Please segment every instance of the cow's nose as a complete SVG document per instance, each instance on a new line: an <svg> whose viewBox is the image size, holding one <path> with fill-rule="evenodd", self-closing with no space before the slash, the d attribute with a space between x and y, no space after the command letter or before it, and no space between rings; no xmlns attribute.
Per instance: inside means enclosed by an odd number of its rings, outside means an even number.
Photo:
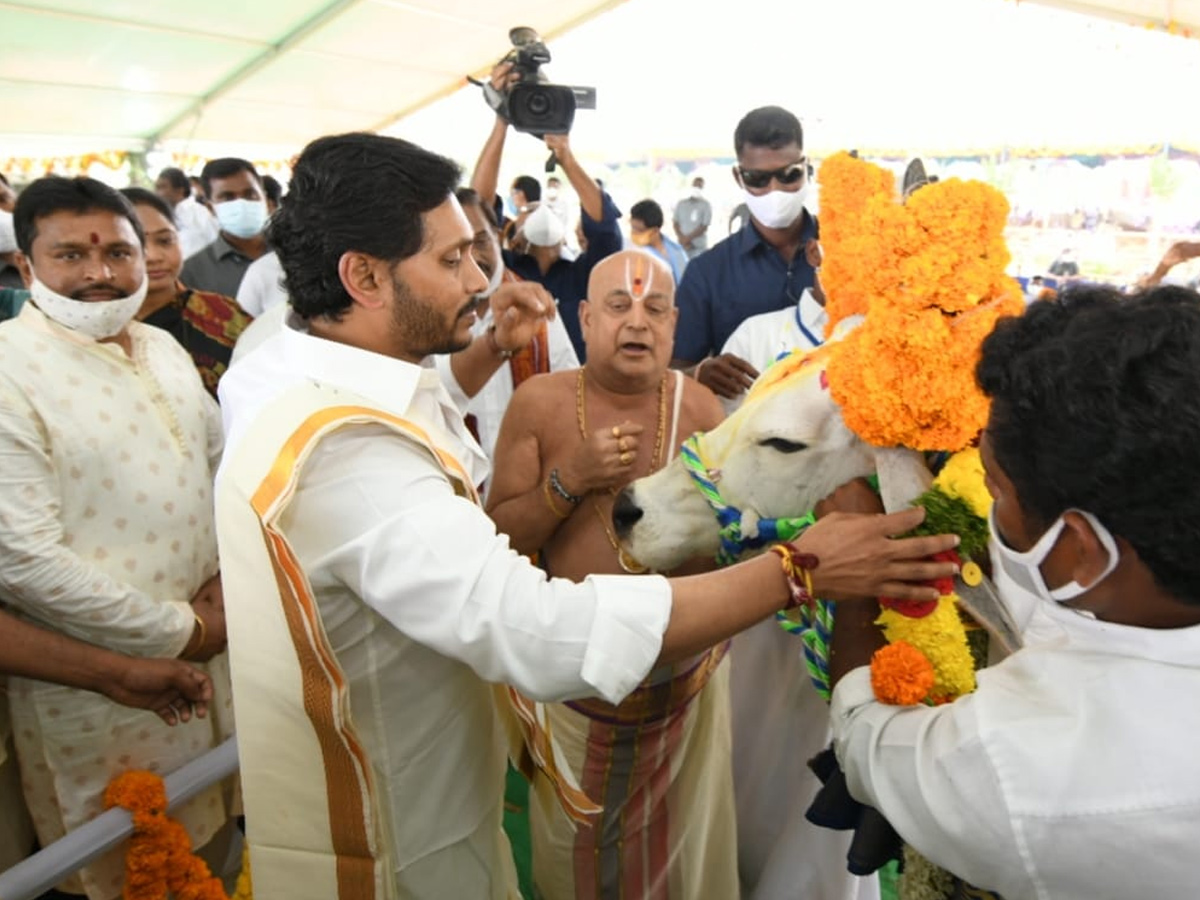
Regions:
<svg viewBox="0 0 1200 900"><path fill-rule="evenodd" d="M626 538L635 525L642 517L644 512L633 499L631 488L625 488L619 493L613 506L612 519L615 531L618 537Z"/></svg>

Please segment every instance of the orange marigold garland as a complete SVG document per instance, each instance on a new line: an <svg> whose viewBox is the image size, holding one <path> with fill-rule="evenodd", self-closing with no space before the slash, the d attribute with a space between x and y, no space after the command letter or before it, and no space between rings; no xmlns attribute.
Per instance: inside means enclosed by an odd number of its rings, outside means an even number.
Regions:
<svg viewBox="0 0 1200 900"><path fill-rule="evenodd" d="M1009 206L1001 193L987 185L953 179L923 187L900 204L891 175L881 167L838 153L822 165L822 241L826 255L821 275L831 328L848 315L866 313L865 322L842 339L827 368L832 392L847 425L867 442L880 447L904 446L920 450L958 450L968 445L986 421L987 402L973 379L981 342L1001 316L1019 314L1024 307L1019 286L1004 273L1010 258L1002 236Z"/></svg>
<svg viewBox="0 0 1200 900"><path fill-rule="evenodd" d="M873 656L870 667L872 686L876 697L880 702L896 705L915 705L923 701L933 687L935 679L933 665L925 655L907 642L898 641L880 648Z"/></svg>
<svg viewBox="0 0 1200 900"><path fill-rule="evenodd" d="M144 771L130 771L116 777L107 787L104 797L105 808L121 807L128 810L133 817L134 833L126 859L126 875L123 897L127 900L165 900L169 891L179 900L228 900L221 881L212 875L206 863L192 853L190 836L182 825L166 815L167 801L165 788L160 776Z"/></svg>

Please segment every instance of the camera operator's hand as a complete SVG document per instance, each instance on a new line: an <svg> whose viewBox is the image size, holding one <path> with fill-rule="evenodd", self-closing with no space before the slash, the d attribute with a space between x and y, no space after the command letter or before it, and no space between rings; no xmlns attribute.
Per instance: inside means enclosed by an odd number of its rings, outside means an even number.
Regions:
<svg viewBox="0 0 1200 900"><path fill-rule="evenodd" d="M520 74L515 71L512 61L502 61L493 68L489 78L488 86L499 102L511 88L520 81ZM507 123L507 119L500 113L502 106L498 107L489 96L489 103L497 112L497 118Z"/></svg>
<svg viewBox="0 0 1200 900"><path fill-rule="evenodd" d="M555 155L560 161L571 156L572 152L570 146L568 134L546 134L543 139L546 145Z"/></svg>

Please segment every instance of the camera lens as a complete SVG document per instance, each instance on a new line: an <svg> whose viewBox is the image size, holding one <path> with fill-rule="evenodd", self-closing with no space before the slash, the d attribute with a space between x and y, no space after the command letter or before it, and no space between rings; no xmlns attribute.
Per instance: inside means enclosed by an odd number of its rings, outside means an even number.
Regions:
<svg viewBox="0 0 1200 900"><path fill-rule="evenodd" d="M552 104L544 92L537 91L530 94L526 104L528 112L532 115L540 117L545 115L549 112Z"/></svg>

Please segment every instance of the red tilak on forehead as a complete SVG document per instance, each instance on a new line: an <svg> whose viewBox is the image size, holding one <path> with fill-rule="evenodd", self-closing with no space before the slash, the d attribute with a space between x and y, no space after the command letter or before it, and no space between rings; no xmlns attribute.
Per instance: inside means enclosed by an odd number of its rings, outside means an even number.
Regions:
<svg viewBox="0 0 1200 900"><path fill-rule="evenodd" d="M100 236L95 231L90 234L91 243L94 245L98 245L100 242Z"/></svg>

